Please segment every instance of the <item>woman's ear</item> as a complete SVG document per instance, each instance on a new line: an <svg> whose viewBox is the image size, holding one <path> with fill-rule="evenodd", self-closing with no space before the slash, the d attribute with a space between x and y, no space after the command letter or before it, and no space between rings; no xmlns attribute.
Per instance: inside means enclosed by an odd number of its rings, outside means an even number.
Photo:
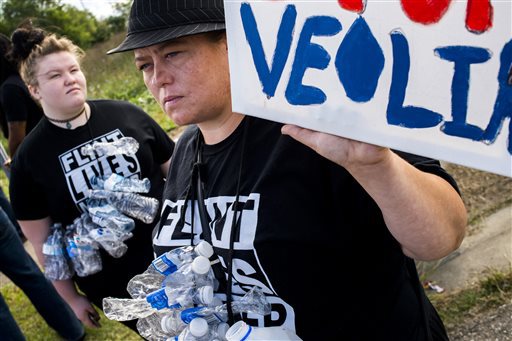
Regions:
<svg viewBox="0 0 512 341"><path fill-rule="evenodd" d="M31 95L35 100L40 101L41 97L39 93L39 90L37 86L32 85L28 85L28 89Z"/></svg>

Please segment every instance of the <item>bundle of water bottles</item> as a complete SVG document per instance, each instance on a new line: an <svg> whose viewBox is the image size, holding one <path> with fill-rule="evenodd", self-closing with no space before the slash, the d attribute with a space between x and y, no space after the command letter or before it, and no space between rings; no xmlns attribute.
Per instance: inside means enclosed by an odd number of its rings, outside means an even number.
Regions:
<svg viewBox="0 0 512 341"><path fill-rule="evenodd" d="M201 241L198 245L179 247L161 255L150 264L145 272L132 278L127 285L127 290L132 298L126 299L108 297L103 299L103 310L108 319L120 321L138 319L137 328L141 336L150 341L157 340L241 340L254 330L253 337L257 329L268 330L268 328L252 328L240 320L231 327L227 324L228 318L227 307L215 293L218 287L218 282L213 273L209 259L213 254L213 247L205 241ZM267 315L271 312L270 304L260 287L253 287L248 293L231 303L233 314L248 313ZM298 338L292 338L287 336L286 340L301 340ZM276 327L281 332L284 328Z"/></svg>
<svg viewBox="0 0 512 341"><path fill-rule="evenodd" d="M132 231L136 225L133 219L138 219L146 223L151 223L157 214L159 203L155 198L146 197L137 193L148 193L150 189L150 181L146 178L141 180L133 178L126 178L117 174L112 174L108 176L96 176L89 180L93 188L87 192L86 206L87 210L64 229L61 223L56 223L51 226L50 234L43 246L43 253L45 257L45 275L51 280L62 280L71 278L75 274L82 277L96 273L102 269L101 257L99 251L100 247L113 257L118 258L124 255L129 247L123 242L132 237ZM132 138L126 137L114 142L96 142L81 149L85 155L93 154L97 156L120 154L134 154L138 149L138 142Z"/></svg>

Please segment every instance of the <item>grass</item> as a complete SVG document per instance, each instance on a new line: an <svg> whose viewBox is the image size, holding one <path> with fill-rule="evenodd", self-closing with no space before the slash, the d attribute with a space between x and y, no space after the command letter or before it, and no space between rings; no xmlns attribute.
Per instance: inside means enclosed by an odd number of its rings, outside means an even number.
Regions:
<svg viewBox="0 0 512 341"><path fill-rule="evenodd" d="M467 318L483 313L489 310L512 302L512 270L505 271L501 271L493 269L482 279L475 285L450 295L433 293L429 292L428 296L438 311L442 319L447 327L458 325Z"/></svg>
<svg viewBox="0 0 512 341"><path fill-rule="evenodd" d="M56 332L48 326L41 316L37 312L25 294L17 287L13 283L3 285L0 289L0 292L6 301L14 317L27 340L32 341L36 341L61 340ZM102 328L98 329L94 329L86 328L86 340L90 341L95 340L143 340L140 336L119 322L108 320L99 309L97 310L100 311Z"/></svg>

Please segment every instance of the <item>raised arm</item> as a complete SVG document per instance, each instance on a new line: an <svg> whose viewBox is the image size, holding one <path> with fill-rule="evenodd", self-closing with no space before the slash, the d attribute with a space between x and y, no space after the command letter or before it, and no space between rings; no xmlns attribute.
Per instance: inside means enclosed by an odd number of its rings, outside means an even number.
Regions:
<svg viewBox="0 0 512 341"><path fill-rule="evenodd" d="M467 219L466 210L461 198L453 187L441 177L418 170L389 149L302 128L286 124L282 130L283 134L287 134L316 151L321 155L345 168L359 183L375 201L381 210L386 224L391 233L402 246L404 254L418 260L431 260L443 257L458 248L464 236Z"/></svg>

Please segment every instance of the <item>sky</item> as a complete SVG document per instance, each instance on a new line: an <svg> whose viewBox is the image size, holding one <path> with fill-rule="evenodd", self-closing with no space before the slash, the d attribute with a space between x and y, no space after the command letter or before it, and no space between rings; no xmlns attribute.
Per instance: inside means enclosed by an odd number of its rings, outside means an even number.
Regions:
<svg viewBox="0 0 512 341"><path fill-rule="evenodd" d="M120 1L110 0L62 0L62 3L71 5L76 7L81 10L85 9L89 10L92 14L98 18L105 18L113 14L113 10L112 5L113 4Z"/></svg>

